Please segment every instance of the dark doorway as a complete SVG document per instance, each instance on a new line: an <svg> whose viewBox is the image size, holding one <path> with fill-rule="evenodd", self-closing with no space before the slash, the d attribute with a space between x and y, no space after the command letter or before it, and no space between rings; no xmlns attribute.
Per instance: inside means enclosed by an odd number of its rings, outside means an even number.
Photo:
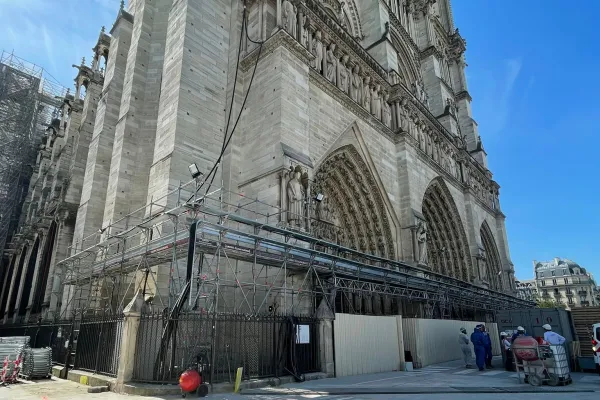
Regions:
<svg viewBox="0 0 600 400"><path fill-rule="evenodd" d="M25 316L31 292L32 284L40 242L39 236L36 240L30 256L28 262L28 264L25 279L23 283L23 290L19 307L19 316Z"/></svg>
<svg viewBox="0 0 600 400"><path fill-rule="evenodd" d="M46 287L48 280L50 267L55 246L57 227L56 222L53 222L50 227L44 249L40 266L40 273L37 280L34 293L33 302L31 313L34 314L40 313L42 308L46 291Z"/></svg>

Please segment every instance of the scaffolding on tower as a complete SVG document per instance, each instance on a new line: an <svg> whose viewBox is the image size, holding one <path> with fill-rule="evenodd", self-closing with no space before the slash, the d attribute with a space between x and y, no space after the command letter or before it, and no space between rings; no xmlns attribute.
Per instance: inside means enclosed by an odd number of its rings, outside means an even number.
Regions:
<svg viewBox="0 0 600 400"><path fill-rule="evenodd" d="M5 257L15 251L11 244L13 237L25 232L16 232L21 216L23 205L27 202L29 183L35 166L38 149L44 140L47 128L53 118L57 116L62 99L66 93L66 89L62 86L42 68L3 50L0 56L0 248L4 249ZM5 262L4 256L1 263Z"/></svg>

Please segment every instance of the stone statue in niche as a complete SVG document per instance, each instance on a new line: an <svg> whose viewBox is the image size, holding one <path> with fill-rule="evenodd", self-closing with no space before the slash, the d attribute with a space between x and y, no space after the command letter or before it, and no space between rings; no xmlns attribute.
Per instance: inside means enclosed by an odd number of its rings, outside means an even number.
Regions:
<svg viewBox="0 0 600 400"><path fill-rule="evenodd" d="M349 83L348 70L346 65L348 60L348 56L344 55L339 66L339 86L338 84L339 89L346 93L348 93L348 85Z"/></svg>
<svg viewBox="0 0 600 400"><path fill-rule="evenodd" d="M315 33L313 44L312 52L315 57L313 63L314 61L313 67L320 73L322 72L323 62L323 48L324 50L322 39L322 35L320 30Z"/></svg>
<svg viewBox="0 0 600 400"><path fill-rule="evenodd" d="M304 15L302 19L302 24L301 28L300 41L302 45L306 48L308 48L308 38L310 23L308 16Z"/></svg>
<svg viewBox="0 0 600 400"><path fill-rule="evenodd" d="M347 28L346 24L346 20L344 10L345 3L342 1L341 3L340 1L340 6L338 14L338 22L341 27L346 29Z"/></svg>
<svg viewBox="0 0 600 400"><path fill-rule="evenodd" d="M366 110L370 111L371 95L370 81L370 77L366 76L364 79L362 98L362 105Z"/></svg>
<svg viewBox="0 0 600 400"><path fill-rule="evenodd" d="M391 108L388 102L389 98L389 94L385 93L383 97L382 122L389 128L391 128L391 123L392 119L391 112Z"/></svg>
<svg viewBox="0 0 600 400"><path fill-rule="evenodd" d="M301 226L304 213L303 212L304 190L301 182L302 170L299 165L294 168L290 167L289 178L286 189L288 206L287 208L288 214L288 221L292 227L296 227Z"/></svg>
<svg viewBox="0 0 600 400"><path fill-rule="evenodd" d="M360 95L362 84L362 80L359 74L361 68L357 65L354 65L353 72L351 77L350 92L350 96L355 102L360 103Z"/></svg>
<svg viewBox="0 0 600 400"><path fill-rule="evenodd" d="M292 37L297 38L297 15L296 17L297 10L295 6L288 0L284 0L282 5L283 15L283 27Z"/></svg>
<svg viewBox="0 0 600 400"><path fill-rule="evenodd" d="M410 128L409 123L410 123L409 118L409 111L407 106L407 102L404 98L401 103L399 109L400 109L399 113L400 121L399 120L400 127L402 132L409 132Z"/></svg>
<svg viewBox="0 0 600 400"><path fill-rule="evenodd" d="M427 95L424 88L422 81L418 81L418 82L413 83L413 90L414 94L421 103L426 104L427 102Z"/></svg>
<svg viewBox="0 0 600 400"><path fill-rule="evenodd" d="M380 85L377 85L374 89L372 93L371 102L371 112L377 119L381 120L381 99L379 94L380 90Z"/></svg>
<svg viewBox="0 0 600 400"><path fill-rule="evenodd" d="M416 233L418 253L418 264L427 264L427 229L425 221L419 221Z"/></svg>
<svg viewBox="0 0 600 400"><path fill-rule="evenodd" d="M331 43L327 51L326 58L326 67L325 76L328 80L334 84L336 84L337 78L337 65L338 61L335 55L335 51L336 47L335 43Z"/></svg>

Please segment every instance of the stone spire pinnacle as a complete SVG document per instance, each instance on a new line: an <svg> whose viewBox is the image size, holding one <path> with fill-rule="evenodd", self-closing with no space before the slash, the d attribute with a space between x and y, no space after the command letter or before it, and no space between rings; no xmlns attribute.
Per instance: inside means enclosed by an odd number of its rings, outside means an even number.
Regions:
<svg viewBox="0 0 600 400"><path fill-rule="evenodd" d="M86 57L82 57L81 64L81 66L85 66L86 59L84 58Z"/></svg>
<svg viewBox="0 0 600 400"><path fill-rule="evenodd" d="M125 1L123 0L121 0L120 7L120 11L123 11L125 6Z"/></svg>
<svg viewBox="0 0 600 400"><path fill-rule="evenodd" d="M102 26L101 29L101 33L105 33L105 28L106 30L105 26Z"/></svg>

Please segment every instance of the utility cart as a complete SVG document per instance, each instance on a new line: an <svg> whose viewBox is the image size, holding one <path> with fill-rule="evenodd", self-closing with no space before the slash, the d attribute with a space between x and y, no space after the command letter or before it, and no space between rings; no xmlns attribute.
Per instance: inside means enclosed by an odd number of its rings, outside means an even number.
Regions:
<svg viewBox="0 0 600 400"><path fill-rule="evenodd" d="M567 352L563 345L558 345L540 344L534 338L528 337L520 337L514 340L512 348L515 365L519 382L525 381L534 386L541 386L544 382L551 386L566 385L572 383Z"/></svg>

